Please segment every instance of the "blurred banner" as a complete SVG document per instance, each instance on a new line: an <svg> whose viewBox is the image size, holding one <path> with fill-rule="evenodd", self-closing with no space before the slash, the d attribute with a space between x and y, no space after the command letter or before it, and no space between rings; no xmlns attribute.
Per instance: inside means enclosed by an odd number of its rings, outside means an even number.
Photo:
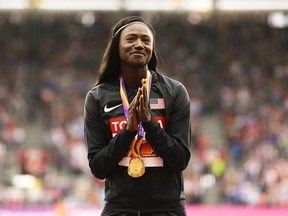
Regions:
<svg viewBox="0 0 288 216"><path fill-rule="evenodd" d="M230 206L187 206L187 216L222 216L224 215L243 216L251 215L256 216L287 216L288 208L266 207L252 207ZM85 216L99 216L102 210L98 208L80 208L82 207L74 208L69 208L64 211L59 211L59 207L55 207L35 208L36 209L30 208L15 208L17 209L10 208L4 209L0 209L0 216L8 216L12 215L19 216L37 216L41 214L41 216L80 216L78 215Z"/></svg>
<svg viewBox="0 0 288 216"><path fill-rule="evenodd" d="M68 11L74 10L75 11L87 10L92 11L116 11L120 10L135 11L186 11L209 12L214 10L225 11L241 11L245 12L250 11L259 11L288 10L288 0L72 0L74 1L68 0L0 0L0 10L24 10L22 9L61 11L61 10Z"/></svg>

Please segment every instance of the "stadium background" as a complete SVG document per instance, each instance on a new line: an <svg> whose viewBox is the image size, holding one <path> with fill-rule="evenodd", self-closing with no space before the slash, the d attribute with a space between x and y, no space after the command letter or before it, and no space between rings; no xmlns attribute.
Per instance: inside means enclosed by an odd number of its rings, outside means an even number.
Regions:
<svg viewBox="0 0 288 216"><path fill-rule="evenodd" d="M180 81L187 87L191 99L192 145L192 159L185 173L185 190L189 214L198 216L223 214L244 215L283 215L287 213L288 201L288 52L288 6L286 1L207 0L203 1L167 0L144 1L138 0L93 0L72 1L26 0L0 0L0 182L0 215L80 215L97 215L103 204L103 182L92 177L87 166L86 151L83 141L83 101L86 93L93 85L98 67L107 42L110 28L118 19L130 15L141 15L153 23L157 33L157 47L163 60L160 71Z"/></svg>

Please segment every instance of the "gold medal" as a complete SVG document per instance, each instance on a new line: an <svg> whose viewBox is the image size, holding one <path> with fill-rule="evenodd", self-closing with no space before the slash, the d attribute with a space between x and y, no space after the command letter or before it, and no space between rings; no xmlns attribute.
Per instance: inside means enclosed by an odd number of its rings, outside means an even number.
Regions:
<svg viewBox="0 0 288 216"><path fill-rule="evenodd" d="M128 173L131 177L136 178L141 177L145 172L145 165L142 159L143 158L137 157L133 157L135 158L131 158L130 163L129 161Z"/></svg>
<svg viewBox="0 0 288 216"><path fill-rule="evenodd" d="M140 121L137 128L137 138L135 137L130 146L130 150L129 150L128 154L131 158L129 162L128 169L127 171L129 176L136 178L141 177L145 172L145 165L143 160L141 157L141 146L144 139L145 141L144 135L145 137L145 132L143 127L142 126L142 122ZM124 81L122 76L119 77L120 85L120 94L126 119L128 123L129 115L129 104ZM147 98L149 102L149 95L151 88L152 78L152 74L147 70L146 78L145 80L141 80L141 84L146 86L144 86L147 92ZM137 95L138 97L138 92Z"/></svg>

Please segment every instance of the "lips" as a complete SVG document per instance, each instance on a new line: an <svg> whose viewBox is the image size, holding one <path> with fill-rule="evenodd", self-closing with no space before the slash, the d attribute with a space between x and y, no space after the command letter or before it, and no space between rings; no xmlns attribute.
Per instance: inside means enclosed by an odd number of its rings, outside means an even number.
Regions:
<svg viewBox="0 0 288 216"><path fill-rule="evenodd" d="M145 56L145 53L141 52L133 52L132 55L138 55Z"/></svg>

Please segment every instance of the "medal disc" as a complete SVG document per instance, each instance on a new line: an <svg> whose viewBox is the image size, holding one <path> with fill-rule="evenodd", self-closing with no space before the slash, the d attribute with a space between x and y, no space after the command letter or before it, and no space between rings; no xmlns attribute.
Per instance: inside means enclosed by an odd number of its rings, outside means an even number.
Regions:
<svg viewBox="0 0 288 216"><path fill-rule="evenodd" d="M142 176L145 172L145 166L143 160L139 157L134 157L136 158L131 158L128 169L128 174L132 177L137 178Z"/></svg>

